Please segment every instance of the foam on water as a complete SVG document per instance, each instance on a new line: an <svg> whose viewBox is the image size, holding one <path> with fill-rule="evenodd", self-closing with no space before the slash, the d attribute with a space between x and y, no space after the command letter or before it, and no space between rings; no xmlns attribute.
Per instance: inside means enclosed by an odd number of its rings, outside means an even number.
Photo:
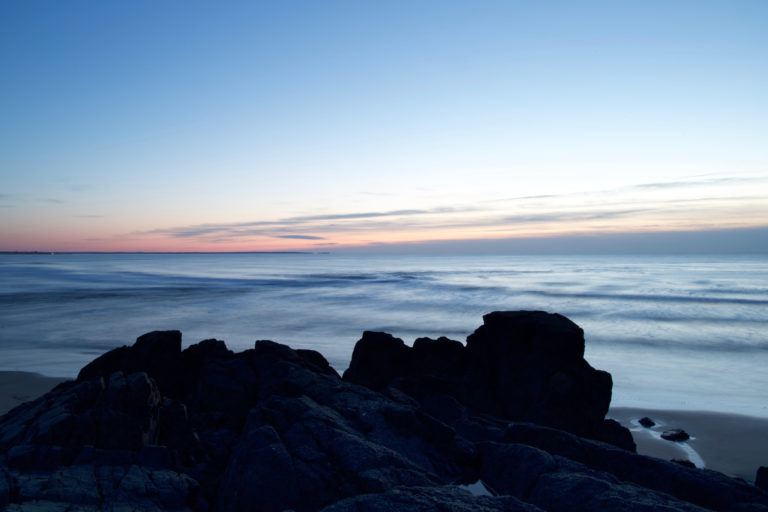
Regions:
<svg viewBox="0 0 768 512"><path fill-rule="evenodd" d="M364 329L388 331L410 343L417 337L446 335L462 341L481 323L483 313L505 309L538 309L565 314L585 329L588 359L593 366L610 371L615 379L613 404L659 408L704 409L767 416L768 358L768 258L753 256L696 257L564 256L374 256L234 254L0 255L0 369L39 371L45 374L71 376L98 353L133 341L139 334L156 329L182 329L185 346L210 337L223 338L234 351L251 347L255 339L269 339L322 352L338 370L346 369L354 344Z"/></svg>

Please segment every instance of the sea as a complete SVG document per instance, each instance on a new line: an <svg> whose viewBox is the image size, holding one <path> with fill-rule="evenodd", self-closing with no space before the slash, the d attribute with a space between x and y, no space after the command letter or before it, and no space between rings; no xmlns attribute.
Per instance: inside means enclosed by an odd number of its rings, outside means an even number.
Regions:
<svg viewBox="0 0 768 512"><path fill-rule="evenodd" d="M768 417L768 256L558 255L375 255L239 253L233 254L0 254L0 370L32 371L51 376L75 377L80 367L107 350L133 342L139 335L154 330L182 330L184 347L210 337L223 340L234 351L251 348L256 340L268 339L299 348L318 349L340 373L347 367L355 344L365 330L388 332L411 344L416 338L446 336L463 342L482 322L482 315L497 310L541 310L563 314L585 329L586 358L593 367L611 372L614 384L612 405L659 409L705 410Z"/></svg>

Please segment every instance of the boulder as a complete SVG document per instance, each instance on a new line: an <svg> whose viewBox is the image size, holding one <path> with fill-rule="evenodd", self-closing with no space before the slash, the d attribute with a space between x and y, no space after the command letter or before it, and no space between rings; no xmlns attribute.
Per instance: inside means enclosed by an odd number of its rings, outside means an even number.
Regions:
<svg viewBox="0 0 768 512"><path fill-rule="evenodd" d="M483 317L484 324L467 338L467 372L464 379L468 387L469 403L480 404L483 411L514 420L531 421L590 437L597 436L610 403L612 383L611 374L593 369L584 359L584 337L582 329L563 316L539 311L507 311L488 314Z"/></svg>
<svg viewBox="0 0 768 512"><path fill-rule="evenodd" d="M362 337L355 345L349 367L344 373L344 379L367 387L379 391L392 382L395 377L408 375L411 365L411 349L405 345L402 340L386 333L365 331Z"/></svg>
<svg viewBox="0 0 768 512"><path fill-rule="evenodd" d="M675 442L681 442L686 441L691 438L688 433L681 429L669 429L671 430L666 430L660 435L663 439Z"/></svg>
<svg viewBox="0 0 768 512"><path fill-rule="evenodd" d="M650 428L656 425L656 424L651 418L647 417L643 417L638 421L640 425L646 428Z"/></svg>

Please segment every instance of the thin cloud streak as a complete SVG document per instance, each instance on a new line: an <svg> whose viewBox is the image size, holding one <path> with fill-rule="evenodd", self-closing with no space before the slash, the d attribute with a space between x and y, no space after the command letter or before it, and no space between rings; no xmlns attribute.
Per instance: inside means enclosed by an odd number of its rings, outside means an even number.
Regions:
<svg viewBox="0 0 768 512"><path fill-rule="evenodd" d="M733 184L746 184L767 181L763 178L731 177L724 177L722 178L713 178L702 180L697 180L649 183L633 185L626 189L662 189L681 188Z"/></svg>
<svg viewBox="0 0 768 512"><path fill-rule="evenodd" d="M310 240L325 240L325 238L323 237L307 235L278 235L274 237L276 238L287 239Z"/></svg>
<svg viewBox="0 0 768 512"><path fill-rule="evenodd" d="M526 223L553 222L560 222L611 219L649 211L646 209L631 209L629 210L603 211L585 211L551 213L547 213L530 215L516 215L503 218L505 222Z"/></svg>

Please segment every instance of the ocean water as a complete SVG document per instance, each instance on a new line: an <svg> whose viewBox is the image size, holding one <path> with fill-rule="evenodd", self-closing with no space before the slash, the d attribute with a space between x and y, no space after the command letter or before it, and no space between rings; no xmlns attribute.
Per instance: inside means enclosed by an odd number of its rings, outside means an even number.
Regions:
<svg viewBox="0 0 768 512"><path fill-rule="evenodd" d="M232 350L249 349L257 339L269 339L299 348L319 349L340 373L347 367L355 343L364 330L387 331L411 344L416 337L444 335L462 341L482 323L482 315L495 310L537 309L564 314L585 329L587 359L594 367L612 372L614 382L613 405L729 412L768 417L768 256L395 256L306 254L58 254L54 255L0 255L0 370L34 371L53 376L75 376L80 367L108 349L133 342L138 335L157 329L181 329L185 346L209 338L223 339Z"/></svg>

